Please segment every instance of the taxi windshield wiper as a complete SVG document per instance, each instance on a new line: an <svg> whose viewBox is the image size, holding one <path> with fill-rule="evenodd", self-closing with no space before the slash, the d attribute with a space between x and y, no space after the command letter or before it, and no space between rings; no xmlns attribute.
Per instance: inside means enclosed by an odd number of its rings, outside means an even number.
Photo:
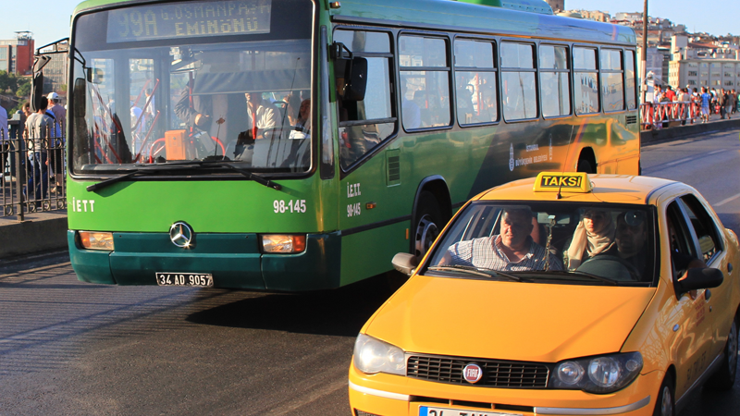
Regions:
<svg viewBox="0 0 740 416"><path fill-rule="evenodd" d="M488 278L502 276L507 278L510 280L520 282L521 278L517 276L491 269L479 268L473 266L461 265L430 266L427 270L438 271L464 271L470 274Z"/></svg>
<svg viewBox="0 0 740 416"><path fill-rule="evenodd" d="M231 162L220 160L207 160L201 160L174 162L169 162L165 164L140 165L136 165L137 169L128 173L116 177L110 178L89 186L86 189L91 192L102 189L111 185L128 179L137 176L175 170L192 169L196 169L204 167L223 167L231 169L250 179L264 186L277 190L281 190L282 186L255 173L243 170L235 166Z"/></svg>
<svg viewBox="0 0 740 416"><path fill-rule="evenodd" d="M580 276L587 277L593 280L597 280L612 286L617 286L618 284L616 281L600 276L593 274L580 271L572 271L568 272L560 271L549 271L548 274L556 274L560 276L568 277L568 275L574 274ZM575 280L574 278L569 280Z"/></svg>

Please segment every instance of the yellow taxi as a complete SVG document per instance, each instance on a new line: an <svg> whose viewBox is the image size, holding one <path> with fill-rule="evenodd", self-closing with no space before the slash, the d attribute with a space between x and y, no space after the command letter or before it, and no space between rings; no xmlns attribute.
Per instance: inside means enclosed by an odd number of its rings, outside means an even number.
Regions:
<svg viewBox="0 0 740 416"><path fill-rule="evenodd" d="M350 406L355 416L658 415L675 415L691 391L702 385L721 390L731 390L737 373L740 282L733 268L740 265L736 233L725 228L706 200L693 188L680 182L639 176L591 175L580 173L541 173L538 177L520 180L488 190L469 201L454 217L418 266L410 254L396 255L394 267L412 276L367 322L358 335L349 374Z"/></svg>

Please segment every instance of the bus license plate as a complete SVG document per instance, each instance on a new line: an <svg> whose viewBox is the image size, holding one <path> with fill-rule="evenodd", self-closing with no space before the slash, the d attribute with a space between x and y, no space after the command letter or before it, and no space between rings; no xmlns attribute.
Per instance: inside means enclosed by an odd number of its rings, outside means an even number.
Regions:
<svg viewBox="0 0 740 416"><path fill-rule="evenodd" d="M421 406L419 409L419 416L523 416L520 414L503 413L497 412L493 412L470 410L464 410Z"/></svg>
<svg viewBox="0 0 740 416"><path fill-rule="evenodd" d="M212 274L208 273L204 274L188 273L176 273L156 272L156 279L158 286L182 286L205 287L213 287L213 279Z"/></svg>

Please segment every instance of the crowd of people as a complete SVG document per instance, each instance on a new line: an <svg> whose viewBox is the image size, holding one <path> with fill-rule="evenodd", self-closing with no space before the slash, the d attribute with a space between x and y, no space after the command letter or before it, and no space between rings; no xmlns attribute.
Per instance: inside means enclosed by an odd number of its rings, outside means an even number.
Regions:
<svg viewBox="0 0 740 416"><path fill-rule="evenodd" d="M708 122L711 114L719 114L722 119L729 119L740 110L740 100L738 100L738 92L734 89L729 90L703 87L699 90L697 87L692 88L688 85L684 88L678 88L675 92L670 85L663 86L655 85L653 95L653 105L657 105L669 103L682 104L690 103L695 106L700 110L700 118L702 123ZM672 114L673 118L684 120L691 117L688 106L678 109Z"/></svg>

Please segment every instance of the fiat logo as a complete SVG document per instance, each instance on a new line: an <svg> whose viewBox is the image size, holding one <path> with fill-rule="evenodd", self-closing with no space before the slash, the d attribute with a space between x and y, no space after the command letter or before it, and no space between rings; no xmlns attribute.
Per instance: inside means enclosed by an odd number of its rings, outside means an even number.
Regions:
<svg viewBox="0 0 740 416"><path fill-rule="evenodd" d="M483 374L482 368L478 365L474 363L471 363L466 365L463 369L463 378L468 382L472 384L477 383L482 378Z"/></svg>

